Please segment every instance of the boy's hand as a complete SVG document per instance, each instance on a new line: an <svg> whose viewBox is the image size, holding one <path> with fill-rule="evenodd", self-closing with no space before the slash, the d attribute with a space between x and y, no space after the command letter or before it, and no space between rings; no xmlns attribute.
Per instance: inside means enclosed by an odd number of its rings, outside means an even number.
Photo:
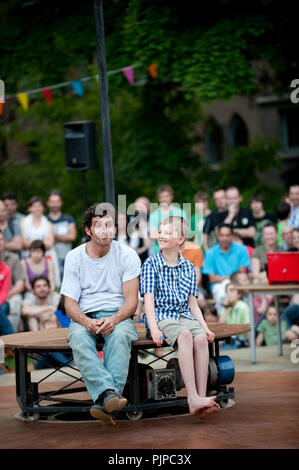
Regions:
<svg viewBox="0 0 299 470"><path fill-rule="evenodd" d="M215 337L215 335L211 330L207 329L206 332L207 338L209 343L212 343L214 341Z"/></svg>
<svg viewBox="0 0 299 470"><path fill-rule="evenodd" d="M158 328L154 330L151 330L151 334L153 341L158 345L156 346L161 346L163 344L164 338L163 334Z"/></svg>

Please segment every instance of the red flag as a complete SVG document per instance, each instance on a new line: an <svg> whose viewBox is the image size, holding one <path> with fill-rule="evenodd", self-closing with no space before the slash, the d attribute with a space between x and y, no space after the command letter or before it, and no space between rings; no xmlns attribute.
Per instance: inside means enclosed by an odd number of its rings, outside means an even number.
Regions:
<svg viewBox="0 0 299 470"><path fill-rule="evenodd" d="M0 115L2 115L3 109L3 104L4 103L0 102Z"/></svg>
<svg viewBox="0 0 299 470"><path fill-rule="evenodd" d="M157 71L157 65L155 64L151 64L148 68L149 71L153 79L157 79L158 76Z"/></svg>
<svg viewBox="0 0 299 470"><path fill-rule="evenodd" d="M52 97L51 90L50 88L46 88L42 90L41 89L41 93L45 96L44 97L49 104L52 104Z"/></svg>

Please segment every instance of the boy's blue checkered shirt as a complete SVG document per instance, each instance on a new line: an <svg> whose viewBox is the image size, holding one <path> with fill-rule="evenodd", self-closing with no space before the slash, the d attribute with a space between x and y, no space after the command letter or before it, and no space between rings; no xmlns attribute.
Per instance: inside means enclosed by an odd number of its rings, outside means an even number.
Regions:
<svg viewBox="0 0 299 470"><path fill-rule="evenodd" d="M154 301L156 318L157 322L167 318L178 321L180 316L184 316L191 319L195 318L190 312L190 308L187 302L190 295L198 297L198 289L196 279L196 273L192 263L179 254L179 259L177 264L173 267L168 266L163 259L161 252L146 259L142 267L140 283L140 291L141 295L148 293L154 293Z"/></svg>

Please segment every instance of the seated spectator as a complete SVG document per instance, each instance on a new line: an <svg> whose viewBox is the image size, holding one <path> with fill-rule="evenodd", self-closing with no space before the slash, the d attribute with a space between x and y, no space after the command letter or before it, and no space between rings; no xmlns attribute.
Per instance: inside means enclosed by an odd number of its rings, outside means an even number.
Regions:
<svg viewBox="0 0 299 470"><path fill-rule="evenodd" d="M287 225L286 225L282 228L281 235L283 242L281 246L287 251L293 251L294 248L293 243L293 229L291 226Z"/></svg>
<svg viewBox="0 0 299 470"><path fill-rule="evenodd" d="M150 238L154 241L150 255L153 255L159 252L159 247L157 242L158 236L158 231L160 223L165 217L174 216L179 216L184 218L188 223L188 217L184 210L179 207L178 205L173 203L174 195L173 189L167 185L161 185L157 190L157 197L159 204L158 208L152 211L149 216L149 222L148 220Z"/></svg>
<svg viewBox="0 0 299 470"><path fill-rule="evenodd" d="M6 250L14 252L18 255L22 248L22 240L20 231L17 230L17 226L14 233L12 228L9 224L7 210L6 206L3 200L0 200L0 229L3 233L6 241Z"/></svg>
<svg viewBox="0 0 299 470"><path fill-rule="evenodd" d="M263 242L262 230L265 224L269 222L276 224L278 219L273 214L269 213L264 210L264 201L262 195L256 194L251 197L249 201L252 214L256 229L256 233L254 239L254 247L260 246Z"/></svg>
<svg viewBox="0 0 299 470"><path fill-rule="evenodd" d="M266 312L268 306L273 300L273 295L260 296L262 295L254 295L253 298L254 322L256 326ZM239 272L231 276L231 280L233 284L238 285L244 287L250 285L250 280L248 274L243 272ZM249 293L247 291L243 291L243 300L249 307L250 305Z"/></svg>
<svg viewBox="0 0 299 470"><path fill-rule="evenodd" d="M54 235L52 223L43 214L45 208L42 199L39 197L33 196L28 203L28 210L29 214L20 221L23 244L22 258L25 258L29 256L29 249L33 240L41 240L44 242L46 250L46 255L51 257L53 261L55 270L55 283L56 287L60 287L60 275L57 255L54 246Z"/></svg>
<svg viewBox="0 0 299 470"><path fill-rule="evenodd" d="M298 229L294 229L293 232L293 249L294 247L293 251L299 251L299 227Z"/></svg>
<svg viewBox="0 0 299 470"><path fill-rule="evenodd" d="M224 322L230 324L250 325L250 313L248 305L242 300L243 295L242 291L238 290L238 286L235 285L230 282L226 286L226 295L225 299L223 303L223 308L220 317L220 322ZM238 347L248 347L250 339L249 334L241 334L234 337L233 335L232 340L233 346Z"/></svg>
<svg viewBox="0 0 299 470"><path fill-rule="evenodd" d="M43 241L39 240L35 240L30 244L29 256L21 261L22 265L25 275L25 286L27 291L32 291L32 283L35 277L40 276L44 276L48 278L50 282L51 291L55 291L55 273L53 261L45 255L46 251L45 245Z"/></svg>
<svg viewBox="0 0 299 470"><path fill-rule="evenodd" d="M224 189L220 189L213 192L213 198L216 206L216 210L211 212L206 218L203 229L203 248L205 252L211 247L217 243L217 235L216 230L218 226L222 224L226 215L227 206L227 202L226 193Z"/></svg>
<svg viewBox="0 0 299 470"><path fill-rule="evenodd" d="M183 246L182 252L182 256L191 262L194 266L196 274L197 284L199 291L197 301L200 308L203 308L206 303L205 297L206 293L202 287L201 284L202 279L201 270L203 263L204 258L203 253L200 247L195 243L186 240Z"/></svg>
<svg viewBox="0 0 299 470"><path fill-rule="evenodd" d="M0 256L0 335L6 335L14 333L13 329L8 319L9 309L9 305L7 301L10 288L11 284L11 271L8 265L2 261L2 259Z"/></svg>
<svg viewBox="0 0 299 470"><path fill-rule="evenodd" d="M60 279L62 279L65 259L66 255L72 248L72 242L76 241L77 233L75 219L70 215L62 213L63 200L60 192L56 190L52 190L48 195L47 205L49 209L48 219L52 224L54 236L54 249L55 249L58 261L60 273Z"/></svg>
<svg viewBox="0 0 299 470"><path fill-rule="evenodd" d="M219 316L222 309L222 305L225 295L225 285L230 282L230 276L239 271L246 271L251 269L250 260L246 249L244 245L240 245L232 241L233 234L231 226L223 224L219 227L218 234L218 243L207 251L204 262L202 272L209 275L210 289L213 297L216 301L216 309Z"/></svg>
<svg viewBox="0 0 299 470"><path fill-rule="evenodd" d="M287 225L287 222L290 217L291 205L283 201L277 205L276 210L276 215L278 220L277 227L278 236L277 239L277 243L282 246L283 246L284 242L282 236L282 232L283 228ZM286 248L285 245L284 248Z"/></svg>
<svg viewBox="0 0 299 470"><path fill-rule="evenodd" d="M35 331L40 329L40 322L45 314L53 313L57 310L60 299L60 295L55 292L51 292L49 279L43 276L38 276L34 278L32 285L32 292L28 292L25 294L22 306L22 313L23 317L27 320L28 330Z"/></svg>
<svg viewBox="0 0 299 470"><path fill-rule="evenodd" d="M225 213L225 217L223 223L231 225L234 233L238 233L242 238L245 245L254 246L254 239L256 231L255 224L252 214L250 209L239 207L242 201L242 197L237 187L231 187L227 189L226 194L227 199L228 209Z"/></svg>
<svg viewBox="0 0 299 470"><path fill-rule="evenodd" d="M211 210L209 208L209 197L208 193L202 191L198 191L194 196L195 209L195 213L191 216L190 227L190 231L189 236L190 240L194 238L194 242L200 247L203 247L203 238L202 240L203 233L203 229L206 218L211 214Z"/></svg>
<svg viewBox="0 0 299 470"><path fill-rule="evenodd" d="M8 294L7 301L9 305L9 313L8 318L13 328L14 332L17 332L21 316L22 295L24 291L25 287L25 277L19 256L12 252L6 251L6 242L3 234L0 230L0 258L4 263L8 265L11 271L11 285Z"/></svg>
<svg viewBox="0 0 299 470"><path fill-rule="evenodd" d="M293 229L298 228L299 228L299 184L294 185L290 186L289 191L289 197L291 208L291 213L290 217L288 221L288 225L292 227Z"/></svg>
<svg viewBox="0 0 299 470"><path fill-rule="evenodd" d="M220 321L216 310L213 306L207 305L206 304L202 311L203 313L204 319L206 322L207 323L212 323Z"/></svg>
<svg viewBox="0 0 299 470"><path fill-rule="evenodd" d="M270 346L274 345L278 343L277 330L276 324L277 320L277 315L275 307L273 304L270 304L267 309L266 316L257 327L258 335L256 339L256 346L261 346L265 342L266 346ZM281 335L284 341L291 341L290 337L291 338L296 339L299 335L299 327L297 327L298 333L297 335L296 330L292 330L288 331L288 327L287 323L283 320L281 320Z"/></svg>
<svg viewBox="0 0 299 470"><path fill-rule="evenodd" d="M275 225L271 223L267 223L263 228L263 235L264 243L260 246L255 249L252 255L252 271L253 279L262 280L263 282L267 282L267 253L280 252L284 252L285 250L277 244L277 230Z"/></svg>
<svg viewBox="0 0 299 470"><path fill-rule="evenodd" d="M65 364L71 359L71 355L69 353L61 352L53 351L55 352L44 352L41 357L37 360L34 367L38 370L55 367L59 366L61 363ZM62 327L54 313L49 313L44 315L40 322L40 330L55 329Z"/></svg>
<svg viewBox="0 0 299 470"><path fill-rule="evenodd" d="M4 202L7 210L9 226L14 236L15 235L21 236L20 224L20 220L26 216L18 211L18 203L16 197L16 195L12 192L8 192L4 194L2 199Z"/></svg>

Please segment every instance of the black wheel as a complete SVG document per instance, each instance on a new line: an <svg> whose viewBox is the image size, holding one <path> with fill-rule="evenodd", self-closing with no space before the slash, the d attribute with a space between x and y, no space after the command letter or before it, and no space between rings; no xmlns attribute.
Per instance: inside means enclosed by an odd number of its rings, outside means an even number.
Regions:
<svg viewBox="0 0 299 470"><path fill-rule="evenodd" d="M126 411L125 413L128 419L131 420L136 421L140 419L143 415L143 411L139 410L140 411Z"/></svg>

